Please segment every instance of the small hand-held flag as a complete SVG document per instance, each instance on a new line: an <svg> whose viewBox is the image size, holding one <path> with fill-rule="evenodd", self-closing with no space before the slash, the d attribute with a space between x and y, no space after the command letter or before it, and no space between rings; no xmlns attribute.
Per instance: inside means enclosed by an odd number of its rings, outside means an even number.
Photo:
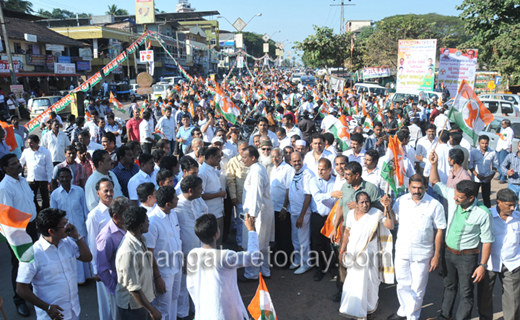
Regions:
<svg viewBox="0 0 520 320"><path fill-rule="evenodd" d="M277 320L277 318L271 298L262 276L260 272L259 277L259 285L256 293L254 297L248 307L248 310L253 318L253 319L258 320Z"/></svg>

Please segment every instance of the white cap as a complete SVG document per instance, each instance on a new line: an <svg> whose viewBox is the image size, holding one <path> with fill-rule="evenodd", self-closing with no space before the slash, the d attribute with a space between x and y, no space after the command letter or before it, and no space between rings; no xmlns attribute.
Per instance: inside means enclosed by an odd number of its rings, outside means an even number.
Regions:
<svg viewBox="0 0 520 320"><path fill-rule="evenodd" d="M306 146L306 141L304 140L297 140L295 143L295 145L302 146Z"/></svg>
<svg viewBox="0 0 520 320"><path fill-rule="evenodd" d="M211 141L212 145L213 144L217 142L219 142L223 144L224 142L222 138L218 136L215 136Z"/></svg>

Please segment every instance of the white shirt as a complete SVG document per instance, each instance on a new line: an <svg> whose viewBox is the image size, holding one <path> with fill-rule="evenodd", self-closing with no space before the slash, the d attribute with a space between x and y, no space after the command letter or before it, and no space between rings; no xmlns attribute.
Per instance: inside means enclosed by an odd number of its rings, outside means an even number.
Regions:
<svg viewBox="0 0 520 320"><path fill-rule="evenodd" d="M45 148L40 146L35 152L31 148L27 148L23 150L20 160L20 163L22 166L27 165L27 181L31 182L38 181L46 181L50 183L51 181L53 169L53 164L52 157L50 151Z"/></svg>
<svg viewBox="0 0 520 320"><path fill-rule="evenodd" d="M50 198L50 207L60 209L66 211L66 217L69 221L72 224L76 227L80 235L84 237L87 237L86 221L88 217L88 210L86 206L85 195L84 191L80 186L71 185L70 191L68 192L61 186L53 191Z"/></svg>
<svg viewBox="0 0 520 320"><path fill-rule="evenodd" d="M97 274L97 246L96 239L99 234L101 230L111 219L108 207L103 204L104 203L99 202L97 206L93 210L89 212L86 222L86 226L88 237L88 245L93 258L92 259L93 274Z"/></svg>
<svg viewBox="0 0 520 320"><path fill-rule="evenodd" d="M90 141L88 146L87 147L87 152L90 154L91 158L93 154L96 150L101 150L103 149L102 145L99 144L93 141Z"/></svg>
<svg viewBox="0 0 520 320"><path fill-rule="evenodd" d="M419 139L422 138L422 132L420 127L415 124L413 124L408 127L410 132L410 141L409 143L414 147L415 147Z"/></svg>
<svg viewBox="0 0 520 320"><path fill-rule="evenodd" d="M472 144L466 139L464 138L463 137L460 143L460 146L465 148L469 151L468 152L472 150L473 148ZM500 141L500 139L497 140Z"/></svg>
<svg viewBox="0 0 520 320"><path fill-rule="evenodd" d="M279 141L279 147L283 152L283 149L287 146L291 146L291 141L289 137L290 136L286 136L284 139L280 140Z"/></svg>
<svg viewBox="0 0 520 320"><path fill-rule="evenodd" d="M87 180L85 186L85 194L87 206L88 210L92 210L98 205L99 201L99 196L97 195L96 186L97 182L102 178L108 178L113 182L114 186L114 194L113 198L124 196L121 189L119 182L115 174L111 171L108 172L108 175L105 175L96 170L95 170Z"/></svg>
<svg viewBox="0 0 520 320"><path fill-rule="evenodd" d="M208 213L208 209L204 201L200 197L191 201L184 197L183 193L178 193L178 203L175 209L180 226L180 237L182 241L182 250L184 255L187 256L192 249L203 247L200 239L196 235L194 231L195 221L201 216Z"/></svg>
<svg viewBox="0 0 520 320"><path fill-rule="evenodd" d="M142 184L147 182L152 183L157 187L156 180L153 179L151 175L149 175L140 169L129 181L128 184L128 189L129 199L138 201L138 205L142 204L139 202L137 192L137 187Z"/></svg>
<svg viewBox="0 0 520 320"><path fill-rule="evenodd" d="M515 211L505 220L501 217L497 211L497 207L490 208L493 219L493 232L495 239L491 248L491 254L488 263L488 270L496 272L501 272L503 264L511 272L520 266L520 211Z"/></svg>
<svg viewBox="0 0 520 320"><path fill-rule="evenodd" d="M438 139L436 136L433 141L428 140L428 136L424 136L418 140L416 148L416 155L421 155L426 158L427 158L429 153L435 145L437 143ZM425 167L425 163L423 160L421 163L420 161L420 166L424 168ZM427 159L424 160L428 161Z"/></svg>
<svg viewBox="0 0 520 320"><path fill-rule="evenodd" d="M500 137L497 140L496 151L499 152L503 150L510 152L512 151L512 142L514 134L514 130L510 127L506 127L508 128L502 128L500 133L505 136L503 141ZM462 146L462 141L461 144Z"/></svg>
<svg viewBox="0 0 520 320"><path fill-rule="evenodd" d="M451 127L451 126L448 120L448 122L445 121L449 118L446 115L441 113L436 117L434 121L434 125L436 126L436 131L437 137L442 130L446 122L446 125L444 129L445 131L449 131Z"/></svg>
<svg viewBox="0 0 520 320"><path fill-rule="evenodd" d="M314 109L314 106L312 102L307 101L303 103L303 104L300 108L300 112L303 114L304 111L308 111L309 113L313 113Z"/></svg>
<svg viewBox="0 0 520 320"><path fill-rule="evenodd" d="M275 212L281 211L284 204L286 192L289 188L294 174L294 168L288 164L283 160L278 167L273 165L270 178L271 190L271 196ZM288 209L286 211L290 212Z"/></svg>
<svg viewBox="0 0 520 320"><path fill-rule="evenodd" d="M416 204L409 192L397 199L393 207L393 210L399 223L396 244L396 257L412 261L419 261L432 258L434 251L435 237L436 235L435 230L446 228L446 220L442 204L427 194Z"/></svg>
<svg viewBox="0 0 520 320"><path fill-rule="evenodd" d="M363 168L365 167L364 159L366 154L366 150L365 149L361 149L360 153L357 155L354 154L354 150L353 149L349 149L345 151L342 154L348 157L349 162L356 162L360 163Z"/></svg>
<svg viewBox="0 0 520 320"><path fill-rule="evenodd" d="M36 207L33 198L34 198L34 194L32 190L28 184L26 179L19 175L18 180L11 177L12 176L5 175L4 179L0 183L0 203L17 209L18 210L32 215L30 221L33 222L37 215Z"/></svg>
<svg viewBox="0 0 520 320"><path fill-rule="evenodd" d="M142 235L146 238L146 243L148 248L154 249L154 255L156 260L160 261L165 259L165 255L168 259L169 263L158 263L158 266L161 276L166 277L170 277L181 271L182 259L180 253L182 249L182 242L180 236L180 227L176 212L172 209L168 215L157 206L149 215L149 228L148 232Z"/></svg>
<svg viewBox="0 0 520 320"><path fill-rule="evenodd" d="M192 250L188 257L187 276L186 285L195 306L195 320L219 319L220 320L232 320L248 319L249 315L244 305L237 283L237 268L249 267L254 264L259 266L258 255L251 252L259 252L258 237L256 232L250 231L248 237L248 252L237 252L229 250L224 250L197 248ZM209 267L204 266L210 257L217 258L218 262Z"/></svg>
<svg viewBox="0 0 520 320"><path fill-rule="evenodd" d="M341 189L344 183L346 183L346 179L344 178L339 177L339 174L336 178L332 192L333 191L341 191Z"/></svg>
<svg viewBox="0 0 520 320"><path fill-rule="evenodd" d="M122 133L122 129L119 126L117 122L114 122L114 126L112 126L107 122L104 128L105 132L116 132L120 134L118 135L116 135L116 146L119 147L122 145L121 137Z"/></svg>
<svg viewBox="0 0 520 320"><path fill-rule="evenodd" d="M310 188L311 181L314 177L314 174L304 165L300 170L302 176L298 182L294 181L294 176L291 182L289 189L289 202L291 206L291 215L298 216L300 215L302 211L305 198L306 195L312 195ZM310 203L305 214L309 214L311 211L311 205Z"/></svg>
<svg viewBox="0 0 520 320"><path fill-rule="evenodd" d="M143 119L139 125L140 144L141 143L152 143L145 138L152 138L153 130L152 118L148 121L147 121Z"/></svg>
<svg viewBox="0 0 520 320"><path fill-rule="evenodd" d="M76 260L80 255L80 251L76 243L70 238L61 239L57 247L40 236L39 240L33 244L34 256L34 261L30 263L20 262L16 281L21 283L33 285L33 292L38 298L47 303L60 306L63 319L79 319L81 309L79 301L77 279L77 264ZM36 311L37 319L50 319L45 310L35 307Z"/></svg>
<svg viewBox="0 0 520 320"><path fill-rule="evenodd" d="M287 137L289 137L290 140L292 136L297 135L301 138L303 138L302 133L300 129L294 125L293 126L291 129L286 128L288 127L283 127L285 128Z"/></svg>
<svg viewBox="0 0 520 320"><path fill-rule="evenodd" d="M322 216L327 217L337 200L331 196L336 179L332 174L328 181L316 176L311 180L310 186L310 190L312 194L311 208L312 212L316 212Z"/></svg>
<svg viewBox="0 0 520 320"><path fill-rule="evenodd" d="M238 151L236 147L232 144L228 142L224 142L223 148L223 152L226 156L227 158L226 165L228 161L229 163L229 160L238 155Z"/></svg>
<svg viewBox="0 0 520 320"><path fill-rule="evenodd" d="M198 175L203 181L202 185L203 189L203 194L206 193L212 194L217 193L223 190L219 175L216 168L212 167L205 162L199 167L199 171ZM218 218L223 217L224 206L223 202L224 198L222 197L218 197L210 200L204 200L208 208L208 213L212 213Z"/></svg>
<svg viewBox="0 0 520 320"><path fill-rule="evenodd" d="M161 117L158 122L156 126L156 129L158 129L165 135L166 139L171 141L174 140L176 126L175 121L175 117L174 119L173 115L168 118L165 116Z"/></svg>
<svg viewBox="0 0 520 320"><path fill-rule="evenodd" d="M41 146L49 150L52 156L53 162L62 162L66 160L65 153L65 148L71 144L65 132L59 131L57 137L52 131L48 131L41 139Z"/></svg>
<svg viewBox="0 0 520 320"><path fill-rule="evenodd" d="M270 132L269 129L267 134L272 143L275 148L279 146L279 142L277 137L276 134L271 131ZM260 134L258 130L256 133L251 135L249 141L249 145L255 146L253 141L255 136L259 136Z"/></svg>
<svg viewBox="0 0 520 320"><path fill-rule="evenodd" d="M469 170L475 169L476 172L484 176L488 176L499 167L497 153L490 148L483 154L480 148L471 150L470 154L470 158L468 166ZM473 181L477 183L482 183L482 181L472 174L473 176ZM492 171L492 168L495 168L495 170Z"/></svg>
<svg viewBox="0 0 520 320"><path fill-rule="evenodd" d="M323 150L323 151L318 159L319 160L315 160L314 151L312 150L305 155L304 159L304 163L317 177L318 173L318 163L321 158L326 158L330 160L332 168L334 167L334 162L335 156L330 152L326 150Z"/></svg>
<svg viewBox="0 0 520 320"><path fill-rule="evenodd" d="M369 182L373 184L377 187L379 188L381 195L386 185L387 184L383 185L384 181L384 180L381 176L381 170L380 168L376 166L376 167L373 171L369 173L366 167L363 167L362 175L362 179Z"/></svg>
<svg viewBox="0 0 520 320"><path fill-rule="evenodd" d="M326 150L332 153L334 157L334 159L337 155L337 149L335 145L333 145L335 144L331 145L324 150ZM331 164L334 165L334 163ZM335 169L334 170L335 172Z"/></svg>

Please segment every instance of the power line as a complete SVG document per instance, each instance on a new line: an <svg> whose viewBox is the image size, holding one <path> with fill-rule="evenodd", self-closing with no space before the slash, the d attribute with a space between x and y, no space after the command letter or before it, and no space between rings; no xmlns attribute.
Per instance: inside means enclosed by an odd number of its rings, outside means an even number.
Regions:
<svg viewBox="0 0 520 320"><path fill-rule="evenodd" d="M353 6L356 4L345 4L344 1L345 0L341 0L341 4L332 4L329 6L341 6L340 25L340 34L341 34L345 33L345 29L344 10L344 6ZM352 0L348 0L350 1Z"/></svg>

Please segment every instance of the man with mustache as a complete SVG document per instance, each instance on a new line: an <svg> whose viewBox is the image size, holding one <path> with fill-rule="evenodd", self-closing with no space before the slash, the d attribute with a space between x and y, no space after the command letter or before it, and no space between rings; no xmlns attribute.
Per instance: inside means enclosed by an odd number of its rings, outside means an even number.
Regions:
<svg viewBox="0 0 520 320"><path fill-rule="evenodd" d="M416 174L410 178L409 187L410 192L398 198L392 210L399 225L397 236L395 255L395 272L397 283L397 293L400 306L399 310L388 318L388 320L397 320L416 319L420 318L421 309L429 274L439 266L441 254L441 246L443 239L443 231L446 227L446 223L443 206L436 200L426 193L427 183L422 175ZM382 204L390 207L391 201L390 196L386 195L381 200Z"/></svg>

